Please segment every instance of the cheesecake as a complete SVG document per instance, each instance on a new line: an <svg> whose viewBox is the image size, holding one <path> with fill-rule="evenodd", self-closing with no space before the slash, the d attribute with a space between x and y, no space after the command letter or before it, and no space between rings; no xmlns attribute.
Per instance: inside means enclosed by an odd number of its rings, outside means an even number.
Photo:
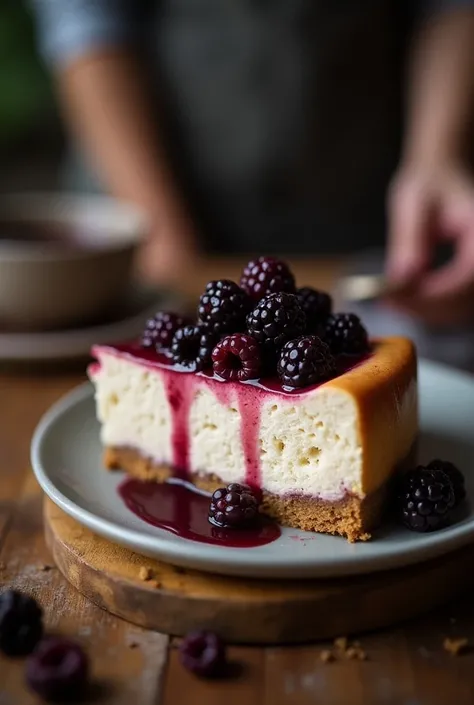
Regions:
<svg viewBox="0 0 474 705"><path fill-rule="evenodd" d="M200 301L198 325L161 313L147 327L141 340L122 345L96 345L93 350L94 361L88 371L94 385L97 416L100 422L105 467L120 470L145 481L164 482L175 475L209 492L230 483L243 483L259 490L262 499L261 510L283 525L308 531L341 535L352 541L367 539L380 524L393 478L411 463L418 432L417 405L417 364L414 346L408 339L392 337L370 341L356 316L329 313L327 298L312 289L295 290L283 292L265 290L252 299L255 287L209 285ZM234 295L233 303L212 329L203 307L209 304L222 312L221 300L228 301ZM245 333L228 333L243 326L248 326Z"/></svg>

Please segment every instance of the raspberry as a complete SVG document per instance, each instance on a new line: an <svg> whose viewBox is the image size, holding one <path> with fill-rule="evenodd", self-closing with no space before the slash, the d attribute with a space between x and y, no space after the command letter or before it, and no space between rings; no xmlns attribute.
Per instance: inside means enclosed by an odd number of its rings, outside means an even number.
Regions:
<svg viewBox="0 0 474 705"><path fill-rule="evenodd" d="M420 466L408 473L402 478L398 496L398 510L402 521L409 529L419 532L427 532L436 530L443 527L448 523L450 512L455 502L454 490L450 479L442 470Z"/></svg>
<svg viewBox="0 0 474 705"><path fill-rule="evenodd" d="M275 293L265 297L258 303L256 307L247 317L247 325L248 331L263 347L264 352L272 359L285 343L292 339L297 338L305 332L306 318L295 295L284 293Z"/></svg>
<svg viewBox="0 0 474 705"><path fill-rule="evenodd" d="M217 334L240 332L245 329L245 318L251 307L251 303L247 294L234 282L226 280L208 282L204 293L200 298L198 313L200 321L208 326L210 330Z"/></svg>
<svg viewBox="0 0 474 705"><path fill-rule="evenodd" d="M466 497L465 480L463 474L455 465L448 461L444 461L439 459L434 459L427 465L428 469L435 469L443 471L451 481L453 488L455 500L455 506L459 505Z"/></svg>
<svg viewBox="0 0 474 705"><path fill-rule="evenodd" d="M142 347L147 348L153 348L158 351L162 349L168 349L171 345L172 340L176 331L180 328L188 324L188 320L174 313L160 311L152 318L147 321L145 328L142 334L141 343Z"/></svg>
<svg viewBox="0 0 474 705"><path fill-rule="evenodd" d="M254 521L258 514L258 507L259 503L255 494L249 486L235 483L231 483L227 487L218 489L213 493L209 509L209 520L218 526L235 528L247 526Z"/></svg>
<svg viewBox="0 0 474 705"><path fill-rule="evenodd" d="M180 659L183 666L188 670L199 676L206 677L212 677L220 675L224 671L226 664L226 660L225 647L223 641L214 633L207 631L199 631L188 634L183 640L179 648Z"/></svg>
<svg viewBox="0 0 474 705"><path fill-rule="evenodd" d="M43 632L42 615L42 610L33 598L13 590L7 590L0 595L0 651L9 656L20 656L29 654L34 648L42 636Z"/></svg>
<svg viewBox="0 0 474 705"><path fill-rule="evenodd" d="M260 257L256 260L252 260L247 264L242 273L240 281L240 285L254 301L258 301L269 294L283 292L290 293L294 293L295 289L295 280L291 271L286 263L273 257Z"/></svg>
<svg viewBox="0 0 474 705"><path fill-rule="evenodd" d="M316 336L304 336L287 342L283 347L277 367L278 374L283 384L295 388L310 386L327 379L335 373L335 361L326 343Z"/></svg>
<svg viewBox="0 0 474 705"><path fill-rule="evenodd" d="M218 336L209 331L207 327L203 325L189 325L177 330L173 338L171 346L171 354L174 362L185 367L190 371L199 371L211 366L212 362L212 351L218 341Z"/></svg>
<svg viewBox="0 0 474 705"><path fill-rule="evenodd" d="M369 350L368 334L357 315L350 313L339 313L330 315L326 320L323 337L334 355L343 354L350 355L363 354Z"/></svg>
<svg viewBox="0 0 474 705"><path fill-rule="evenodd" d="M310 287L298 288L296 292L300 305L306 316L307 322L307 333L313 333L317 332L318 328L330 314L332 310L332 299L330 295L325 292L316 290Z"/></svg>
<svg viewBox="0 0 474 705"><path fill-rule="evenodd" d="M87 682L88 672L88 659L80 646L66 639L60 638L48 638L41 642L38 647L28 659L26 669L26 679L30 688L42 697L48 700L58 700L75 699L84 688Z"/></svg>
<svg viewBox="0 0 474 705"><path fill-rule="evenodd" d="M212 353L213 367L214 372L226 381L243 381L258 378L261 370L261 354L259 346L256 340L250 336L245 334L236 334L226 337L217 344Z"/></svg>

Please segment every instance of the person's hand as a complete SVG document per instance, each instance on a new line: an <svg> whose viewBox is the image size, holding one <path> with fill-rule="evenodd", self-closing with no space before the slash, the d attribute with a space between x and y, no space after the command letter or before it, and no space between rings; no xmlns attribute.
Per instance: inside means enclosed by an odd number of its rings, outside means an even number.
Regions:
<svg viewBox="0 0 474 705"><path fill-rule="evenodd" d="M433 325L454 324L474 319L474 181L468 171L456 165L440 168L425 168L409 167L401 168L395 178L389 191L388 207L389 223L389 241L387 261L387 273L392 283L402 287L400 294L392 298L392 303ZM447 264L437 269L430 268L437 245L443 241L451 241L454 246L454 256Z"/></svg>

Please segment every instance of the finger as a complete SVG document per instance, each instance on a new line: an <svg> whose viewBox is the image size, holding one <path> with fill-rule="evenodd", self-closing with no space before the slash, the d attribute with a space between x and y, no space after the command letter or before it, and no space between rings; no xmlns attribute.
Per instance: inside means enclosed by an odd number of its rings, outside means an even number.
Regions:
<svg viewBox="0 0 474 705"><path fill-rule="evenodd" d="M435 303L440 300L448 302L472 286L474 281L474 228L470 230L461 237L456 238L456 250L453 258L444 266L428 273L420 281L417 293L427 304L431 302Z"/></svg>

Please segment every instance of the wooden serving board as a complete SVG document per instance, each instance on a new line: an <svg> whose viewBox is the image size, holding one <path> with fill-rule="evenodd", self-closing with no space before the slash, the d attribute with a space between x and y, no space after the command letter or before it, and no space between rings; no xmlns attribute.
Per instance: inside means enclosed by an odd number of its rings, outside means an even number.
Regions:
<svg viewBox="0 0 474 705"><path fill-rule="evenodd" d="M438 559L401 569L340 579L280 581L233 578L179 568L144 557L101 538L75 521L46 498L44 508L46 539L58 568L79 591L100 607L133 623L168 634L181 635L193 629L206 628L215 631L230 642L272 644L313 641L385 627L414 616L453 598L474 585L474 544ZM150 574L150 580L144 579L146 573Z"/></svg>

